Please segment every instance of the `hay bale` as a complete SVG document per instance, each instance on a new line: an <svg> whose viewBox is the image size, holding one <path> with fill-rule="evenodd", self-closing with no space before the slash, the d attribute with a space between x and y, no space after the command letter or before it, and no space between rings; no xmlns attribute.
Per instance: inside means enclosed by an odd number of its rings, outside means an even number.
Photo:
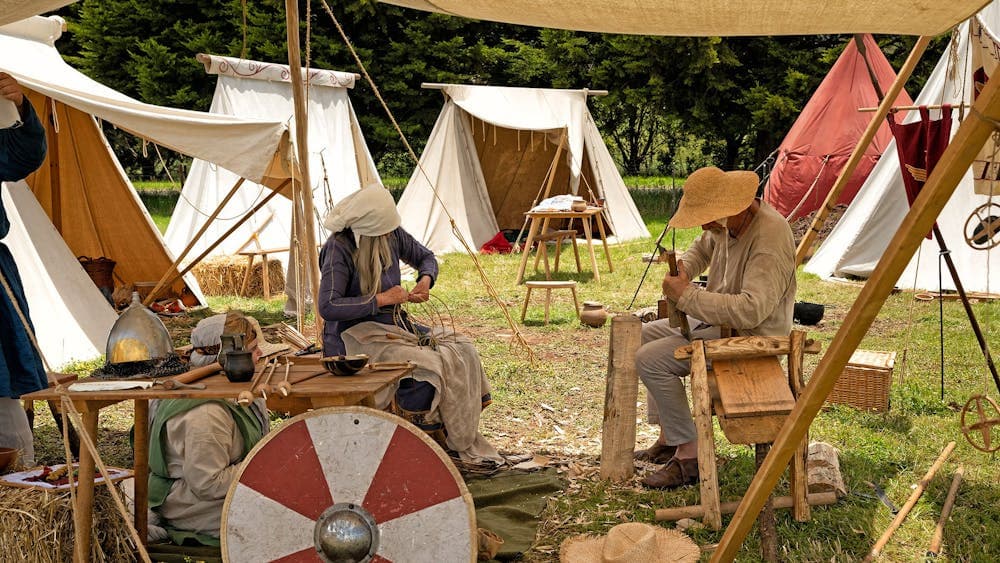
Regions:
<svg viewBox="0 0 1000 563"><path fill-rule="evenodd" d="M73 510L69 491L52 491L4 486L0 486L0 561L18 561L44 563L60 563L72 560L74 540ZM92 528L92 545L90 562L122 562L135 561L134 546L126 523L115 506L110 494L105 487L99 486L95 491L94 524Z"/></svg>
<svg viewBox="0 0 1000 563"><path fill-rule="evenodd" d="M247 258L242 256L224 256L205 260L196 265L192 270L203 292L207 295L239 295L247 267ZM246 291L242 296L249 297L263 297L263 262L259 258L255 258L248 282ZM268 263L269 289L272 296L282 293L285 285L284 272L280 261L269 259Z"/></svg>

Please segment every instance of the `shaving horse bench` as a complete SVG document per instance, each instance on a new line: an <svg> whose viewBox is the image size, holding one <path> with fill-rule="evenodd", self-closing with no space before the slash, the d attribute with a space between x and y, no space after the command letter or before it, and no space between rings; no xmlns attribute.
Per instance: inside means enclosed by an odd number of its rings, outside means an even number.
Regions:
<svg viewBox="0 0 1000 563"><path fill-rule="evenodd" d="M733 337L707 341L697 340L675 351L675 359L691 361L690 385L698 443L698 459L700 486L700 504L689 506L656 510L656 520L677 520L683 518L701 518L706 526L716 530L722 528L721 514L736 512L739 502L720 503L715 442L712 420L713 411L725 436L731 443L753 445L755 452L756 468L760 467L778 433L803 390L803 361L805 353L819 354L820 344L807 339L804 331L794 331L787 337ZM769 561L777 560L776 529L774 508L792 508L794 518L801 522L810 521L810 505L836 503L836 493L808 494L806 463L809 437L805 435L790 463L790 497L770 498L758 518L763 558ZM781 365L781 356L787 356L787 372Z"/></svg>

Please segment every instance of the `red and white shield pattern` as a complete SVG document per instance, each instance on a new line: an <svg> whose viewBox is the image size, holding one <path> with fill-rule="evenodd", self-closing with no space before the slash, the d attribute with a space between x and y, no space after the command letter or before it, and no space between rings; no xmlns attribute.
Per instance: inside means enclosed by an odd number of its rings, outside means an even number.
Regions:
<svg viewBox="0 0 1000 563"><path fill-rule="evenodd" d="M460 476L444 454L421 430L397 417L361 406L311 411L289 420L258 443L241 466L239 477L228 492L222 523L222 555L225 560L235 563L265 561L322 563L313 539L316 519L334 503L355 503L371 513L379 529L379 542L374 563L471 561L476 559L474 505Z"/></svg>

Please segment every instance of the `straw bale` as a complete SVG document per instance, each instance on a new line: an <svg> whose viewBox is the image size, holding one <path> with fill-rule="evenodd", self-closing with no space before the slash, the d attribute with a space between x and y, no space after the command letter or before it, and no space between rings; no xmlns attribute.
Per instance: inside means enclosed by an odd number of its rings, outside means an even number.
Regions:
<svg viewBox="0 0 1000 563"><path fill-rule="evenodd" d="M19 561L36 563L60 563L72 560L74 539L73 510L69 491L51 491L5 486L0 486L0 561ZM94 524L92 528L92 546L90 562L126 562L135 561L134 546L126 523L115 506L110 494L104 486L98 486L95 491Z"/></svg>
<svg viewBox="0 0 1000 563"><path fill-rule="evenodd" d="M248 258L241 256L222 256L202 261L193 268L193 272L203 292L207 295L239 295L247 267ZM263 297L263 263L258 256L254 261L247 287L245 297ZM269 289L272 296L283 293L285 283L282 262L275 260L268 260Z"/></svg>

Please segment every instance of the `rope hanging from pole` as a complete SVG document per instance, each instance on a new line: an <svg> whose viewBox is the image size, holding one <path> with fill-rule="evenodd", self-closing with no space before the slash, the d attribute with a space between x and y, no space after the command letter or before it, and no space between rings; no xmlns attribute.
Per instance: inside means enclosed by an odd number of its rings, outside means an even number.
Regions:
<svg viewBox="0 0 1000 563"><path fill-rule="evenodd" d="M326 0L321 0L324 8L337 30L369 85L392 123L413 162L431 187L435 198L448 218L454 234L472 260L490 297L497 303L513 333L511 344L519 346L526 350L530 361L534 362L534 353L521 332L483 269L476 253L458 230L457 224L454 218L445 206L434 183L420 164L419 159L402 130L353 46L350 40Z"/></svg>

